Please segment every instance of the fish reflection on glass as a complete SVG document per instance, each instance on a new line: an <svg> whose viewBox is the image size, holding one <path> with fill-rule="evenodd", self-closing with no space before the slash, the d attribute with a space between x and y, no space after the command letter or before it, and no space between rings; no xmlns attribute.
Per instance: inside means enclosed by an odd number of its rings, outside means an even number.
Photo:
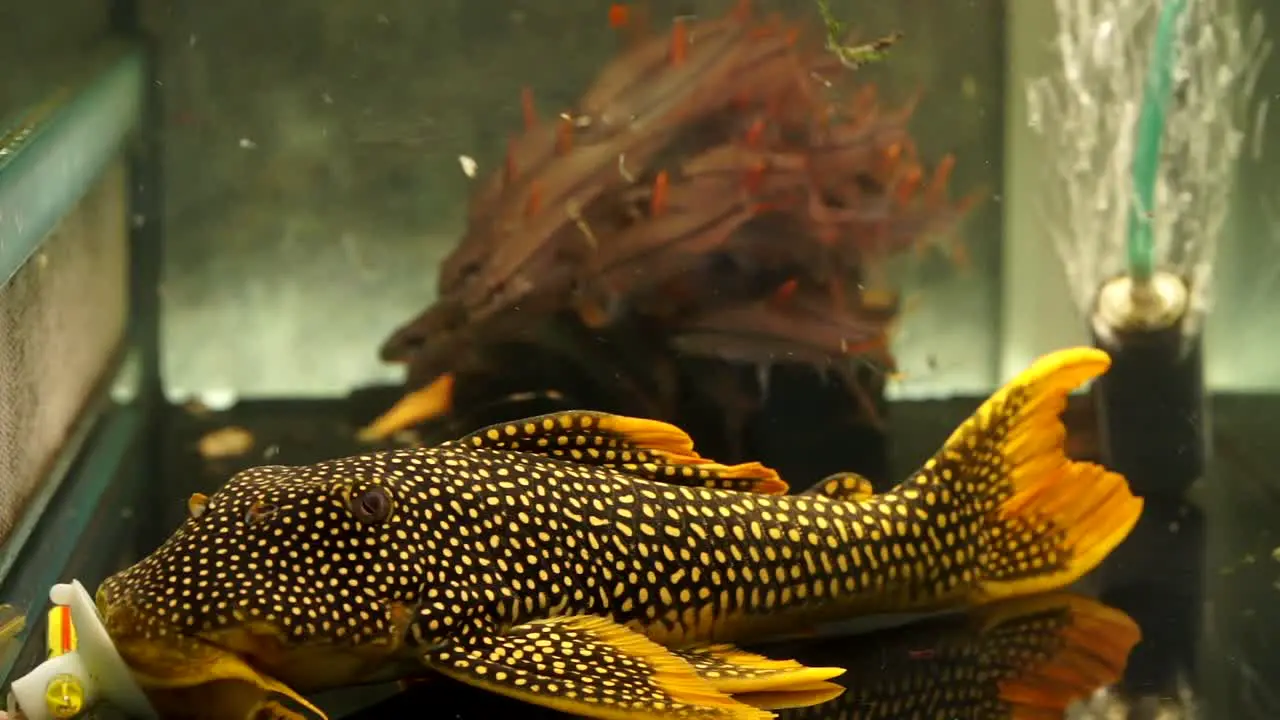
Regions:
<svg viewBox="0 0 1280 720"><path fill-rule="evenodd" d="M270 466L244 470L211 497L192 497L187 521L155 552L104 581L96 598L109 633L141 683L167 716L193 718L309 717L321 714L300 693L437 673L508 697L593 718L763 720L774 715L734 698L738 693L810 693L846 671L745 653L733 647L861 616L964 608L1065 587L1096 567L1130 532L1143 508L1121 475L1064 456L1061 414L1070 391L1108 369L1109 357L1097 349L1077 348L1046 355L990 397L918 471L881 495L854 472L836 475L795 496L776 472L755 462L726 466L698 455L688 434L664 422L585 411L562 412L496 425L432 448L379 452L300 467Z"/></svg>
<svg viewBox="0 0 1280 720"><path fill-rule="evenodd" d="M835 680L815 683L811 689L772 694L760 692L738 695L740 701L776 712L780 720L1060 720L1070 706L1117 682L1123 675L1132 648L1142 639L1139 628L1129 616L1092 598L1066 593L1049 593L998 602L962 613L929 618L906 626L855 635L835 635L753 647L754 652L794 658L808 666L839 666L849 671ZM429 703L443 703L446 689L437 684L426 684L356 714L351 720L397 716ZM447 706L463 719L507 716L514 708L500 699L465 693L448 697ZM521 713L527 717L554 717L553 713Z"/></svg>
<svg viewBox="0 0 1280 720"><path fill-rule="evenodd" d="M894 720L902 717L935 720L1060 720L1069 706L1121 680L1132 648L1141 640L1140 627L1124 613L1087 597L1058 592L999 602L962 615L947 616L868 635L836 637L766 648L765 652L786 653L808 664L835 664L849 670L834 682L847 689L832 698L797 709L793 697L748 695L739 696L745 702L773 707L785 720Z"/></svg>

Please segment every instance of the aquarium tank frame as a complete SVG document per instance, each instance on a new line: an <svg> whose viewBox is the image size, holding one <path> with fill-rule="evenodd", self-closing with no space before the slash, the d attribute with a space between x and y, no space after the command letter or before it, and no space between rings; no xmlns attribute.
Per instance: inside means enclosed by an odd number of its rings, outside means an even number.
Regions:
<svg viewBox="0 0 1280 720"><path fill-rule="evenodd" d="M122 340L32 497L28 499L18 523L0 548L0 600L28 614L26 627L0 650L0 682L5 687L20 674L14 669L35 666L46 654L42 619L51 585L73 576L93 587L133 551L135 528L148 514L141 481L154 464L152 457L163 400L158 372L159 275L162 227L159 87L155 80L156 44L143 34L135 0L111 0L108 31L97 49L86 54L82 72L36 104L46 108L23 134L22 142L5 145L6 162L0 168L0 209L21 201L26 222L1 227L7 252L0 256L4 285L38 254L51 231L66 219L113 162L123 165L128 276L127 318ZM32 203L32 190L39 190L39 202Z"/></svg>
<svg viewBox="0 0 1280 720"><path fill-rule="evenodd" d="M41 125L44 130L19 149L24 162L0 171L0 209L20 173L49 167L39 159L68 149L69 138L95 137L100 144L82 156L97 159L65 172L40 222L24 228L19 252L0 256L0 277L6 279L33 256L46 233L69 211L111 158L124 159L127 168L130 264L128 328L112 368L85 408L27 513L28 519L0 549L0 603L12 603L39 619L50 585L75 577L90 587L145 548L136 548L138 526L155 522L154 504L145 493L144 481L159 464L159 425L165 406L159 373L159 286L163 236L162 109L155 42L141 31L137 0L111 0L111 35L92 64L97 71L88 81L75 84L69 97L50 99L53 112ZM1023 232L1028 226L1042 229L1039 219L1027 223L1033 205L1008 196L1002 199L1010 210L1005 226L1003 303L1007 310L999 334L1004 347L1002 376L1024 366L1042 349L1072 343L1059 329L1069 324L1083 340L1089 326L1071 306L1071 295L1045 236ZM1012 88L1026 69L1016 62L1028 43L1044 43L1045 33L1029 32L1020 15L1053 13L1050 4L1010 3L1008 28L1013 60L1007 84ZM42 629L33 621L16 642L0 651L0 681L7 686L16 667L30 667L44 657ZM1022 187L1039 189L1019 176L1014 164L1039 162L1022 138L1011 138L1003 150L1013 169L1006 171L1004 184L1011 197ZM1025 131L1026 119L1010 97L1010 133ZM100 113L106 107L124 108L104 127ZM1036 314L1012 312L1017 308L1036 307ZM95 133L73 132L95 124ZM1048 305L1029 298L1050 298Z"/></svg>

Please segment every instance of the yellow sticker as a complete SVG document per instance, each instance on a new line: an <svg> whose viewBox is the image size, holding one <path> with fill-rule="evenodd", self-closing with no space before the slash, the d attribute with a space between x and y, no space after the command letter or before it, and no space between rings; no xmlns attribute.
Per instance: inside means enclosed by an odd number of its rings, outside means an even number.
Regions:
<svg viewBox="0 0 1280 720"><path fill-rule="evenodd" d="M47 635L48 658L54 658L71 652L77 648L76 632L71 619L70 606L55 606L48 612Z"/></svg>
<svg viewBox="0 0 1280 720"><path fill-rule="evenodd" d="M69 674L60 674L51 679L46 688L45 700L51 716L57 720L69 720L77 716L85 709L85 695L83 687L79 679Z"/></svg>

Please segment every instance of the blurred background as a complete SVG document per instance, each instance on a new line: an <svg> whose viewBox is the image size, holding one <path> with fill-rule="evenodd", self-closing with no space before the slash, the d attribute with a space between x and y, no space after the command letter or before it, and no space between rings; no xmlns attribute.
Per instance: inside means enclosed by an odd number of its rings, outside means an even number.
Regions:
<svg viewBox="0 0 1280 720"><path fill-rule="evenodd" d="M461 234L469 182L459 169L458 156L473 156L484 170L500 159L506 137L520 122L519 89L530 85L546 108L570 104L618 47L602 2L543 3L508 0L337 3L228 1L216 3L144 2L147 23L162 39L165 127L164 379L173 398L212 391L254 396L328 395L365 383L398 379L398 369L381 364L371 348L433 296L437 263ZM934 394L981 391L1040 351L1084 337L1060 291L1063 280L1031 210L1011 208L1020 194L1034 195L1035 139L1026 127L1022 80L1048 70L1054 15L1048 3L1012 7L996 0L941 4L918 0L884 3L833 0L832 10L869 36L900 30L906 35L890 61L865 72L893 98L923 92L911 130L925 157L956 153L955 187L989 193L962 228L973 261L963 273L941 263L910 268L903 290L923 290L894 347L905 370L915 370L900 392ZM1280 386L1280 371L1254 327L1262 309L1280 303L1280 250L1264 209L1280 162L1270 153L1245 164L1232 230L1223 240L1216 320L1209 326L1208 371L1212 386L1243 389ZM1 109L16 107L49 85L105 27L104 5L90 0L50 0L37 6L6 2L0 10ZM721 2L651 2L657 16L720 11ZM1260 84L1262 94L1280 89L1280 69L1273 58ZM791 16L815 15L812 3L794 0L785 4Z"/></svg>
<svg viewBox="0 0 1280 720"><path fill-rule="evenodd" d="M459 155L474 157L483 172L501 160L508 135L521 127L520 89L529 85L547 110L571 104L619 47L603 2L544 3L514 0L330 2L144 2L147 23L160 36L164 91L165 233L163 288L163 377L170 398L229 393L239 396L329 396L362 384L399 379L401 370L379 362L375 349L393 329L424 307L434 294L438 262L462 234L470 182L459 168ZM906 37L889 62L865 71L890 100L906 101L917 89L923 97L911 129L923 157L957 154L953 187L989 193L962 229L973 261L963 273L937 259L905 271L905 291L923 290L896 349L922 392L977 392L991 385L997 375L1007 33L1004 3L985 0L948 5L912 0L895 3L834 2L831 9L869 38L900 30ZM4 67L34 68L32 75L0 83L0 109L31 95L104 26L102 2L54 0L35 11L6 6ZM654 16L723 12L724 2L650 2ZM761 5L786 8L789 17L817 17L812 2L794 1Z"/></svg>

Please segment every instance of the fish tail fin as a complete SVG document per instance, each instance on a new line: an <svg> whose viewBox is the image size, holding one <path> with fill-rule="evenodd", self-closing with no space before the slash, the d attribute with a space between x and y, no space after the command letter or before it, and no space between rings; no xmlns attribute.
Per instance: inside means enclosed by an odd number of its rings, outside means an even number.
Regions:
<svg viewBox="0 0 1280 720"><path fill-rule="evenodd" d="M959 427L923 468L891 493L911 498L946 549L963 548L945 562L961 572L969 602L985 602L1005 597L1027 595L1066 587L1097 566L1130 533L1141 513L1144 502L1133 495L1124 477L1096 464L1071 460L1065 454L1066 429L1060 418L1070 391L1108 370L1111 358L1099 349L1083 347L1062 350L1045 355L995 393Z"/></svg>

